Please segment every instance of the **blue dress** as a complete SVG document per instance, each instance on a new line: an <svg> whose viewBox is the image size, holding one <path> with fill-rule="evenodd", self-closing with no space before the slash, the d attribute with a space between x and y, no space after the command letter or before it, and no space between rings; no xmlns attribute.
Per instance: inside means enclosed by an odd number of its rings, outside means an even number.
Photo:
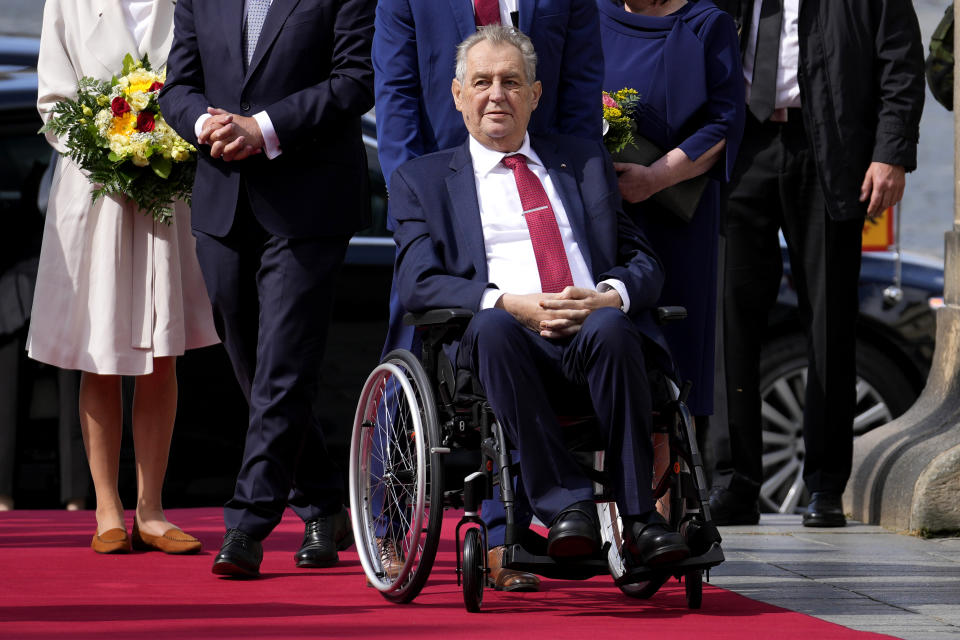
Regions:
<svg viewBox="0 0 960 640"><path fill-rule="evenodd" d="M707 0L690 2L674 13L660 18L629 13L611 0L598 0L605 67L604 89L611 93L627 86L639 91L638 132L665 150L680 148L694 161L721 140L726 140L725 151L710 172L710 179L691 223L684 223L651 201L624 205L634 220L643 228L663 264L667 276L659 304L686 306L689 319L663 328L683 379L694 383L688 404L695 415L710 415L713 411L714 353L717 298L718 244L720 220L720 180L729 180L744 126L744 86L736 27L731 17Z"/></svg>

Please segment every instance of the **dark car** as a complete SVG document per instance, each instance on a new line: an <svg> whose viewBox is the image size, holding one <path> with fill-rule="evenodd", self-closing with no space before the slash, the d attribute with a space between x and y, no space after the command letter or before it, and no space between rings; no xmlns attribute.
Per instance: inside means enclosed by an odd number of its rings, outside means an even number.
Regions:
<svg viewBox="0 0 960 640"><path fill-rule="evenodd" d="M316 409L334 456L346 464L354 410L365 377L378 361L386 331L394 246L386 227L386 190L377 159L375 121L370 114L362 122L370 169L373 226L352 238L337 293L327 352L322 367ZM932 357L936 324L930 300L943 295L943 270L941 264L913 257L903 259L901 295L897 301L883 293L894 281L895 262L891 253L864 253L861 280L861 319L858 343L859 405L856 430L861 433L886 422L908 409L922 388ZM246 407L223 349L217 346L189 352L178 360L179 407L165 493L167 506L189 506L221 503L229 497L240 461L246 424ZM786 265L779 303L772 315L762 363L767 482L763 491L765 509L788 511L803 503L801 473L803 450L798 428L805 371L805 348L797 318L795 297ZM15 219L30 220L28 232L13 243L20 247L39 240L38 180L51 156L50 148L37 132L41 122L36 112L36 38L0 39L0 190L5 238ZM53 506L56 502L56 414L59 410L76 411L76 406L58 408L51 367L25 361L17 472L17 499L20 506ZM135 488L132 457L128 444L121 459L121 487L128 499Z"/></svg>

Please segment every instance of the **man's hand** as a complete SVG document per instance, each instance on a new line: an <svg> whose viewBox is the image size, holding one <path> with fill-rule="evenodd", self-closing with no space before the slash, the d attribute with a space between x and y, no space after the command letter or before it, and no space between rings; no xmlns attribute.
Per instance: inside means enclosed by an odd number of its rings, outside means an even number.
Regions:
<svg viewBox="0 0 960 640"><path fill-rule="evenodd" d="M586 319L593 310L606 306L619 308L623 305L620 296L614 289L601 293L591 289L580 288L571 286L556 294L530 294L524 295L504 294L498 301L496 306L509 312L525 326L547 338L561 338L577 333Z"/></svg>
<svg viewBox="0 0 960 640"><path fill-rule="evenodd" d="M210 155L214 158L221 158L225 161L238 161L261 152L264 145L262 134L258 122L253 118L233 114L221 109L213 108L208 108L208 112L213 116L204 123L202 135L206 133L208 122L220 118L206 137L206 143L210 144Z"/></svg>
<svg viewBox="0 0 960 640"><path fill-rule="evenodd" d="M632 163L624 163L614 162L613 166L618 175L618 184L621 195L627 202L634 203L644 201L663 188L655 171L649 167Z"/></svg>
<svg viewBox="0 0 960 640"><path fill-rule="evenodd" d="M867 216L873 218L879 216L883 211L899 202L902 198L905 186L905 171L903 167L879 162L872 162L867 171L861 188L860 201L865 202L869 201Z"/></svg>

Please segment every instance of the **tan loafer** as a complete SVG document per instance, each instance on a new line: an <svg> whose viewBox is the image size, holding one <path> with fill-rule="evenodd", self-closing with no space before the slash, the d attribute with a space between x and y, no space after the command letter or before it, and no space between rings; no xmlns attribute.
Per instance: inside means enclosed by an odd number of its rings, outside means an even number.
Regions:
<svg viewBox="0 0 960 640"><path fill-rule="evenodd" d="M125 529L119 528L115 528L104 532L103 534L95 533L91 543L91 547L95 552L103 554L122 554L131 552L131 541Z"/></svg>
<svg viewBox="0 0 960 640"><path fill-rule="evenodd" d="M487 581L489 586L499 591L516 592L539 592L540 578L534 574L520 571L502 568L502 560L505 547L499 546L490 549L488 553L488 563L489 573Z"/></svg>
<svg viewBox="0 0 960 640"><path fill-rule="evenodd" d="M132 535L132 548L141 551L149 551L158 550L168 554L184 555L198 553L202 548L202 543L197 539L176 527L169 528L162 536L155 536L140 530L135 519Z"/></svg>
<svg viewBox="0 0 960 640"><path fill-rule="evenodd" d="M400 553L397 547L393 541L387 538L377 538L377 544L380 553L381 565L385 573L385 577L392 581L396 579L399 575L404 563ZM373 586L369 578L366 578L366 584L369 588Z"/></svg>

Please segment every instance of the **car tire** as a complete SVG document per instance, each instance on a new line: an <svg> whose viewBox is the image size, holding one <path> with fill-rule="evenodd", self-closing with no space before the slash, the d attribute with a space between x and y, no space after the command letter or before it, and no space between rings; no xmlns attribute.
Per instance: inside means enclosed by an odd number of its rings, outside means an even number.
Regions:
<svg viewBox="0 0 960 640"><path fill-rule="evenodd" d="M806 339L800 334L792 334L774 340L763 346L759 372L762 412L764 482L761 488L760 505L764 512L794 513L802 511L809 499L802 478L804 443L802 436L802 417L807 364ZM856 359L857 375L857 406L854 424L855 437L867 432L898 417L914 403L918 392L893 360L871 344L858 339Z"/></svg>

